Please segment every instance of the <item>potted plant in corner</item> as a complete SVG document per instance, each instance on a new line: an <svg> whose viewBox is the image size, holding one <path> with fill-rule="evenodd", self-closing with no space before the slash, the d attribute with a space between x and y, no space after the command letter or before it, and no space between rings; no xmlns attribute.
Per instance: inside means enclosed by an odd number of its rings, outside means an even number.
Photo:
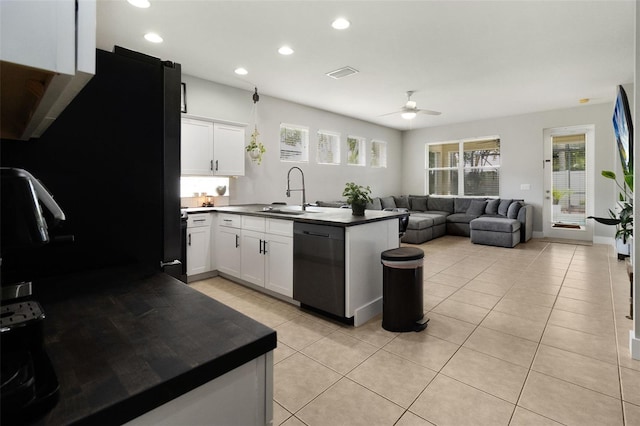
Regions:
<svg viewBox="0 0 640 426"><path fill-rule="evenodd" d="M633 172L626 172L624 178L624 183L622 186L617 180L617 176L613 171L601 171L603 177L614 180L616 184L620 189L618 207L616 211L609 209L610 218L602 218L591 216L587 217L593 219L602 224L616 226L616 232L615 236L618 259L622 259L631 255L631 246L630 242L633 236L633 206L632 202L633 198Z"/></svg>
<svg viewBox="0 0 640 426"><path fill-rule="evenodd" d="M352 182L347 182L342 195L347 197L347 203L351 204L352 210L352 214L355 216L364 216L365 209L367 202L373 202L370 196L371 190L369 186L363 187L365 186L358 185Z"/></svg>
<svg viewBox="0 0 640 426"><path fill-rule="evenodd" d="M553 212L554 216L552 217L556 218L561 212L560 200L566 195L569 193L569 190L553 189L552 193L553 205Z"/></svg>
<svg viewBox="0 0 640 426"><path fill-rule="evenodd" d="M266 152L266 149L262 143L258 141L259 134L257 130L257 126L256 126L250 137L250 143L244 148L249 154L252 161L257 162L257 164L261 164L262 159L262 155Z"/></svg>

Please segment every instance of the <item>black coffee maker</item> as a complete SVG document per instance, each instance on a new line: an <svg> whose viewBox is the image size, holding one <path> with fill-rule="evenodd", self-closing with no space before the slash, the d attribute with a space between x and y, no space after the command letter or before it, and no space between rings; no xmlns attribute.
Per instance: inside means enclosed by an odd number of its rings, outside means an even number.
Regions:
<svg viewBox="0 0 640 426"><path fill-rule="evenodd" d="M39 303L33 299L31 281L14 281L15 275L8 281L5 276L0 284L1 295L0 306L0 345L1 355L0 390L2 413L2 424L19 424L28 422L45 413L58 402L58 382L50 361L43 347L43 322L46 316ZM42 204L47 210L47 216L52 223L65 220L64 213L41 183L25 170L12 168L0 168L0 196L1 252L0 265L3 269L10 268L11 259L29 255L33 250L50 242L47 221L43 213Z"/></svg>

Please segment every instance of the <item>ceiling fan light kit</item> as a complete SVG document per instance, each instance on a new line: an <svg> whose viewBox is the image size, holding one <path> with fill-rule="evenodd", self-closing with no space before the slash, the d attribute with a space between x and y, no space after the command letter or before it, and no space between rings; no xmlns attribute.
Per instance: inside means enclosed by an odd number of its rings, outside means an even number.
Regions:
<svg viewBox="0 0 640 426"><path fill-rule="evenodd" d="M410 120L416 117L417 113L411 111L401 112L401 116L403 119Z"/></svg>

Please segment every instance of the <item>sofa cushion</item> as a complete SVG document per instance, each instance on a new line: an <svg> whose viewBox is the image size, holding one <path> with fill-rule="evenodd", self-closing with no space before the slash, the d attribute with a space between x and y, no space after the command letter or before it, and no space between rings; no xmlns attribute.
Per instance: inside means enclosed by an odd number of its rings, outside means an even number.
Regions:
<svg viewBox="0 0 640 426"><path fill-rule="evenodd" d="M449 214L445 212L412 212L410 217L424 217L429 218L433 220L434 225L442 225L446 223L446 218Z"/></svg>
<svg viewBox="0 0 640 426"><path fill-rule="evenodd" d="M521 210L522 204L518 201L513 201L509 206L507 213L507 217L510 219L517 219L520 208Z"/></svg>
<svg viewBox="0 0 640 426"><path fill-rule="evenodd" d="M485 214L493 215L497 215L498 213L498 207L500 203L500 199L490 199L492 200L488 200L485 209Z"/></svg>
<svg viewBox="0 0 640 426"><path fill-rule="evenodd" d="M348 206L347 202L341 201L316 201L317 202L315 204L319 207L329 207L340 208L344 206Z"/></svg>
<svg viewBox="0 0 640 426"><path fill-rule="evenodd" d="M366 205L365 209L370 210L382 210L382 206L381 201L379 197L373 197L371 203L366 203Z"/></svg>
<svg viewBox="0 0 640 426"><path fill-rule="evenodd" d="M419 230L429 228L433 226L434 222L432 218L416 216L410 216L408 224L407 229Z"/></svg>
<svg viewBox="0 0 640 426"><path fill-rule="evenodd" d="M409 196L410 208L410 210L419 211L426 211L427 209L427 196L421 197L413 196Z"/></svg>
<svg viewBox="0 0 640 426"><path fill-rule="evenodd" d="M499 217L482 217L471 220L470 225L471 231L476 230L498 232L512 233L519 230L521 225L518 220Z"/></svg>
<svg viewBox="0 0 640 426"><path fill-rule="evenodd" d="M502 216L506 216L507 214L509 205L512 203L512 199L502 199L498 207L498 214Z"/></svg>
<svg viewBox="0 0 640 426"><path fill-rule="evenodd" d="M481 200L473 199L470 204L466 211L467 216L468 215L475 216L480 216L484 214L487 202L485 200Z"/></svg>
<svg viewBox="0 0 640 426"><path fill-rule="evenodd" d="M383 209L392 208L390 209L396 208L396 206L395 201L393 196L390 196L386 197L382 197L380 198L382 206L382 210Z"/></svg>
<svg viewBox="0 0 640 426"><path fill-rule="evenodd" d="M446 212L449 214L454 212L454 198L436 197L429 197L427 201L427 206L429 211L437 211Z"/></svg>
<svg viewBox="0 0 640 426"><path fill-rule="evenodd" d="M404 208L409 209L410 207L409 200L407 196L393 196L396 207L397 208Z"/></svg>
<svg viewBox="0 0 640 426"><path fill-rule="evenodd" d="M468 224L479 216L473 215L469 215L465 213L453 213L455 214L448 215L446 218L446 222L449 223L464 223Z"/></svg>

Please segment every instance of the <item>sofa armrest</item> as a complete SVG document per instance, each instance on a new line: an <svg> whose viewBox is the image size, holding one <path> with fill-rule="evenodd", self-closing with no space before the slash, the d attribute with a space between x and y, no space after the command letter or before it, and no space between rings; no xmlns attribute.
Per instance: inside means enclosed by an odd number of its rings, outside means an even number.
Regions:
<svg viewBox="0 0 640 426"><path fill-rule="evenodd" d="M521 224L521 242L526 242L532 238L533 230L533 205L524 204L518 213L517 219Z"/></svg>

